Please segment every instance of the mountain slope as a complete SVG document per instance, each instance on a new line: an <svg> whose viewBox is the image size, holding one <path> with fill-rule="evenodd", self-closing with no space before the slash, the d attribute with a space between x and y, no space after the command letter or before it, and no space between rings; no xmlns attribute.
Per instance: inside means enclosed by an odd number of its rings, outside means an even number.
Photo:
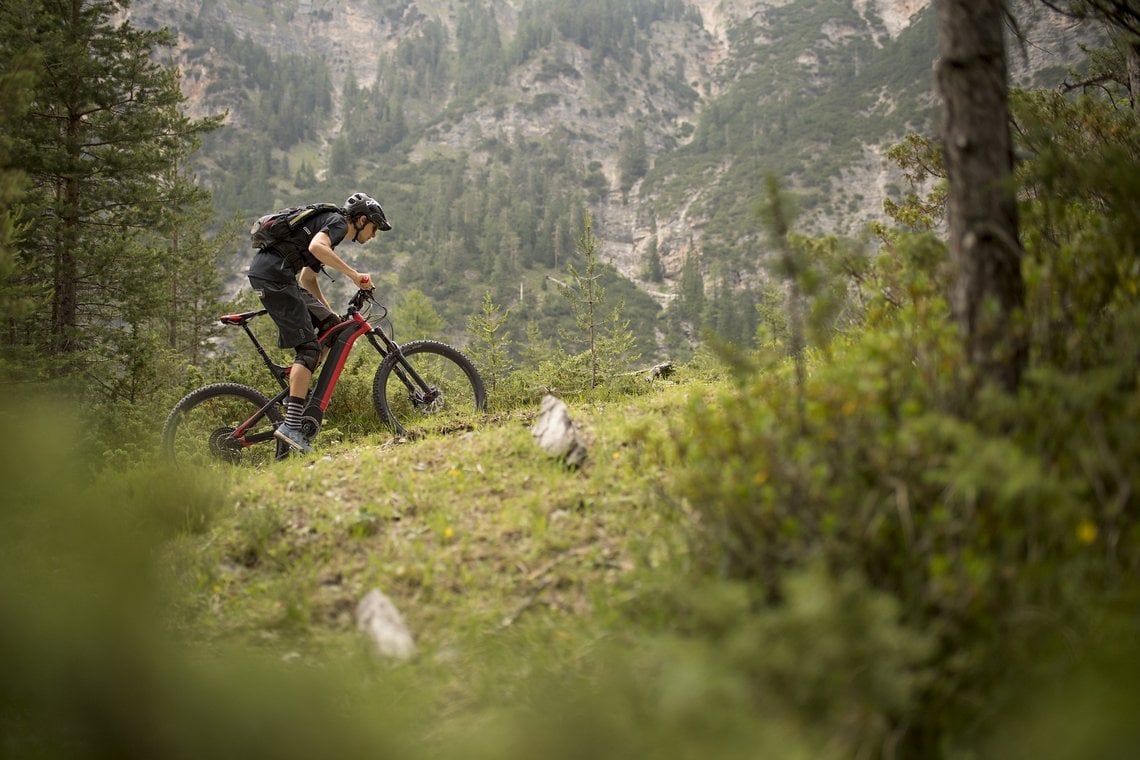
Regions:
<svg viewBox="0 0 1140 760"><path fill-rule="evenodd" d="M754 211L764 174L773 172L801 194L808 229L855 233L866 219L879 218L883 197L902 192L901 177L882 161L883 150L911 130L929 130L933 104L934 13L929 0L695 0L585 0L571 6L552 0L495 0L458 4L420 0L305 0L276 4L239 0L138 0L130 12L140 25L170 25L180 33L177 57L194 113L228 111L231 128L211 138L202 152L201 172L221 208L247 215L313 195L333 199L364 186L380 195L397 224L382 259L372 253L378 271L399 265L402 280L427 291L454 329L480 299L471 296L484 286L531 317L548 306L533 273L561 269L572 256L584 209L592 211L606 257L620 273L663 302L676 290L685 260L697 256L711 291L727 276L746 282L765 257ZM1028 72L1067 62L1064 30L1038 14L1025 24L1038 60L1023 64ZM664 280L641 279L654 262ZM639 335L653 334L652 325L638 324ZM460 272L461 284L439 281Z"/></svg>

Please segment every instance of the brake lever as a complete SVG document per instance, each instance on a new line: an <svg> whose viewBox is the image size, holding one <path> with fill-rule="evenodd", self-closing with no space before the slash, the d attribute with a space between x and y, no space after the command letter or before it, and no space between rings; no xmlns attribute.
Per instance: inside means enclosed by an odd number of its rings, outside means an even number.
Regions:
<svg viewBox="0 0 1140 760"><path fill-rule="evenodd" d="M371 301L375 304L374 290L367 290L359 289L355 295L350 299L349 306L349 314L360 311L366 301Z"/></svg>

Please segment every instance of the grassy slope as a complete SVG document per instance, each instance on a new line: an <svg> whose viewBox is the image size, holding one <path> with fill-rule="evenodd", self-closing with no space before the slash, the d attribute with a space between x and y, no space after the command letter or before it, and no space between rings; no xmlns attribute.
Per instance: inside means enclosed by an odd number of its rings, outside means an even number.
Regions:
<svg viewBox="0 0 1140 760"><path fill-rule="evenodd" d="M355 603L369 588L380 587L403 609L426 651L448 646L456 631L493 631L525 615L554 620L563 617L603 619L655 546L668 521L656 492L664 472L641 445L660 436L661 422L690 390L686 385L670 385L630 402L573 406L572 413L592 440L589 461L580 471L569 470L537 449L528 430L534 413L515 413L462 436L399 443L383 435L324 449L311 458L233 476L233 507L216 516L212 527L193 547L210 587L199 603L214 611L203 619L216 635L285 627L291 631L291 645L353 635L350 617Z"/></svg>
<svg viewBox="0 0 1140 760"><path fill-rule="evenodd" d="M754 721L742 708L736 686L723 686L698 658L674 658L674 642L652 643L664 619L660 601L684 560L683 514L667 501L670 420L683 412L691 395L711 393L717 383L682 370L680 380L660 381L636 398L569 405L590 443L590 458L580 470L569 471L540 451L531 440L532 411L498 415L467 435L400 444L379 435L321 447L315 456L256 471L187 472L150 465L99 475L80 468L73 413L65 408L0 409L0 419L38 421L0 463L10 502L0 513L0 663L0 755L49 757L547 757L642 757L749 756L772 742L781 757L799 757L802 738L794 727ZM354 605L372 586L384 590L403 612L418 642L419 655L404 665L376 659L351 619Z"/></svg>
<svg viewBox="0 0 1140 760"><path fill-rule="evenodd" d="M463 436L400 443L381 435L321 449L313 456L260 471L231 473L230 501L200 533L182 533L173 550L184 579L182 615L191 637L209 648L237 643L284 661L319 670L344 667L356 674L374 668L352 620L355 604L371 587L383 589L402 611L421 651L415 661L391 671L381 665L380 690L354 675L337 683L383 711L400 710L406 739L434 737L436 749L469 757L472 725L556 698L559 708L582 699L602 700L587 710L591 724L611 712L618 724L591 729L601 746L643 751L642 741L671 742L676 738L658 722L668 719L654 713L650 727L627 725L644 706L643 687L620 677L617 696L600 697L593 685L601 678L609 682L615 661L635 667L627 654L645 641L643 623L659 622L657 596L684 563L685 548L680 529L687 517L663 493L669 477L669 419L683 412L691 395L714 393L718 383L683 369L678 380L658 381L645 395L609 402L569 404L590 443L589 459L581 470L569 470L537 448L530 433L534 411L504 415ZM536 739L529 719L510 718L478 743L492 756ZM682 684L681 710L705 711L699 695ZM683 740L700 746L709 739L698 732ZM749 728L747 747L761 739ZM541 736L563 736L566 727Z"/></svg>

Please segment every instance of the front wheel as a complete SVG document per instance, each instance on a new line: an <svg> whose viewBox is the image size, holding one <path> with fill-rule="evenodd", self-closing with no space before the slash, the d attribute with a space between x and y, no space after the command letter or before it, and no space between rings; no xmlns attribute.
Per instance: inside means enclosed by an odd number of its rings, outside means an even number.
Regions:
<svg viewBox="0 0 1140 760"><path fill-rule="evenodd" d="M441 432L469 426L470 418L483 410L486 400L485 388L481 377L472 363L463 353L451 346L431 340L418 340L402 345L399 351L391 353L378 368L373 385L373 400L378 415L399 435L416 436L431 432Z"/></svg>
<svg viewBox="0 0 1140 760"><path fill-rule="evenodd" d="M277 443L272 432L282 419L280 407L254 388L234 383L218 383L199 388L186 396L175 405L165 423L162 438L164 455L181 465L217 462L247 466L260 466L273 461L277 453Z"/></svg>

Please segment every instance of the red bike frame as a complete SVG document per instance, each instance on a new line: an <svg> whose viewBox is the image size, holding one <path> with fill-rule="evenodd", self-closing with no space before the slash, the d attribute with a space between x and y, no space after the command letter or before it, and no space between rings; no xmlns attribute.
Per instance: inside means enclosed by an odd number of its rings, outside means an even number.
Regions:
<svg viewBox="0 0 1140 760"><path fill-rule="evenodd" d="M318 340L328 351L318 375L316 384L308 397L304 417L318 429L355 342L363 336L367 337L383 358L399 348L378 328L372 326L359 311L365 298L371 298L368 291L360 291L350 304L346 319L319 336ZM266 415L273 405L282 403L289 393L288 379L293 365L281 365L274 362L250 328L248 323L254 318L268 313L263 310L227 315L220 318L222 324L241 327L282 389L268 404L234 430L232 437L246 447L266 442L272 438L272 433L254 435L246 438L245 433ZM402 379L408 380L402 372L398 372Z"/></svg>

